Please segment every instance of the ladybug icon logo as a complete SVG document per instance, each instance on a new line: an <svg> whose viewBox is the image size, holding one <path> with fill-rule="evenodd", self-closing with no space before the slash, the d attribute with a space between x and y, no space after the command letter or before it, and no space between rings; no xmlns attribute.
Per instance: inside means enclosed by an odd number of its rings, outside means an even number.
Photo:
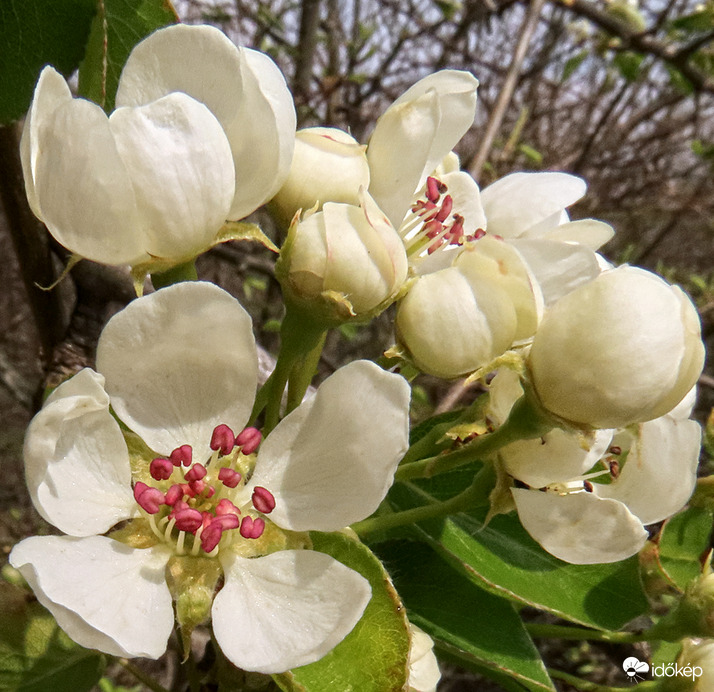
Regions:
<svg viewBox="0 0 714 692"><path fill-rule="evenodd" d="M629 657L624 660L622 665L623 669L630 680L630 681L634 682L638 680L643 680L642 674L649 672L649 667L648 663L640 661L634 657Z"/></svg>

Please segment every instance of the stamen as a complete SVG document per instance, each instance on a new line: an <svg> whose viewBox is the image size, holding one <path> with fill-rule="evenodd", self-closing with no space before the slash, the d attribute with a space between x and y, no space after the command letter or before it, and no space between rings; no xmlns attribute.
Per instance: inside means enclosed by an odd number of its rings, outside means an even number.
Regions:
<svg viewBox="0 0 714 692"><path fill-rule="evenodd" d="M246 455L250 454L256 451L262 440L262 434L257 428L249 427L243 430L235 439L235 444L241 447L242 453Z"/></svg>
<svg viewBox="0 0 714 692"><path fill-rule="evenodd" d="M453 199L450 195L446 195L442 203L441 209L439 211L436 215L435 219L443 223L451 213L453 206Z"/></svg>
<svg viewBox="0 0 714 692"><path fill-rule="evenodd" d="M276 505L276 502L274 497L270 491L263 487L258 486L254 489L251 500L255 508L262 513L265 514L272 512Z"/></svg>
<svg viewBox="0 0 714 692"><path fill-rule="evenodd" d="M224 424L220 424L214 429L210 444L210 448L215 451L220 449L220 453L225 456L225 455L229 454L235 445L235 437L230 427Z"/></svg>
<svg viewBox="0 0 714 692"><path fill-rule="evenodd" d="M165 504L173 507L184 495L182 487L180 484L173 484L169 489L166 494L165 499Z"/></svg>
<svg viewBox="0 0 714 692"><path fill-rule="evenodd" d="M184 444L172 451L169 457L170 460L174 466L178 467L182 465L187 467L191 465L192 459L192 448L189 444Z"/></svg>
<svg viewBox="0 0 714 692"><path fill-rule="evenodd" d="M439 182L436 178L429 176L426 182L426 196L429 201L433 203L437 202L440 196L439 187Z"/></svg>
<svg viewBox="0 0 714 692"><path fill-rule="evenodd" d="M265 523L263 519L259 518L253 519L250 515L243 518L240 527L240 533L243 538L250 539L257 539L263 534L265 527Z"/></svg>
<svg viewBox="0 0 714 692"><path fill-rule="evenodd" d="M219 500L215 510L217 516L225 515L228 514L239 515L240 511L233 502L226 498Z"/></svg>
<svg viewBox="0 0 714 692"><path fill-rule="evenodd" d="M207 472L206 467L199 463L195 463L191 468L184 476L185 480L190 482L193 481L197 481L203 479L206 475Z"/></svg>
<svg viewBox="0 0 714 692"><path fill-rule="evenodd" d="M173 513L173 518L177 527L181 531L185 531L191 533L197 531L204 521L204 517L198 510L190 508L185 508Z"/></svg>
<svg viewBox="0 0 714 692"><path fill-rule="evenodd" d="M137 503L148 513L152 515L158 513L160 507L164 502L165 498L162 492L156 488L151 487L141 482L136 482L134 489L134 496Z"/></svg>
<svg viewBox="0 0 714 692"><path fill-rule="evenodd" d="M169 459L163 458L155 458L150 464L150 474L156 481L167 480L171 475L175 466Z"/></svg>
<svg viewBox="0 0 714 692"><path fill-rule="evenodd" d="M202 549L207 553L211 553L217 546L220 541L222 535L223 529L220 523L216 522L213 522L206 526L201 533L200 540Z"/></svg>
<svg viewBox="0 0 714 692"><path fill-rule="evenodd" d="M235 488L240 482L242 477L241 474L234 470L227 467L223 467L225 468L221 468L218 474L218 480L222 482L226 487L231 488Z"/></svg>

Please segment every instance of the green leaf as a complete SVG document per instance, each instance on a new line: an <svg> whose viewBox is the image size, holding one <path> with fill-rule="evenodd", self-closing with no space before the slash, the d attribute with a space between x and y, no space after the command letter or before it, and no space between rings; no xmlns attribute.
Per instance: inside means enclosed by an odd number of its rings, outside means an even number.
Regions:
<svg viewBox="0 0 714 692"><path fill-rule="evenodd" d="M664 572L680 590L684 590L688 583L701 574L702 566L700 559L709 548L714 521L711 511L698 507L691 507L666 521L661 532L659 542L659 561Z"/></svg>
<svg viewBox="0 0 714 692"><path fill-rule="evenodd" d="M133 47L149 34L160 27L177 22L178 18L170 0L98 0L98 11L92 23L86 54L79 71L79 94L101 105L108 114L114 109L115 96L121 71Z"/></svg>
<svg viewBox="0 0 714 692"><path fill-rule="evenodd" d="M38 603L24 590L0 581L0 609L2 613L0 620L0 689L18 692L82 692L90 690L99 680L105 667L105 658L96 652L85 649L72 641L60 630L51 614Z"/></svg>
<svg viewBox="0 0 714 692"><path fill-rule="evenodd" d="M447 519L437 519L423 522L416 527L417 535L431 545L475 583L497 595L550 612L573 622L601 629L617 629L648 610L647 600L642 589L636 557L618 563L589 565L574 565L561 561L543 550L522 527L515 512L496 516L486 524L487 508L481 507L470 513L459 513ZM393 508L397 511L444 499L455 494L469 483L474 469L466 468L420 483L398 484L390 491L389 500Z"/></svg>
<svg viewBox="0 0 714 692"><path fill-rule="evenodd" d="M4 0L0 5L0 91L0 125L7 124L22 117L29 106L37 79L42 68L49 63L65 76L70 75L78 66L84 54L91 23L96 11L96 0L64 0L58 3L47 0Z"/></svg>
<svg viewBox="0 0 714 692"><path fill-rule="evenodd" d="M381 544L376 551L394 578L394 583L407 608L409 618L436 639L440 648L476 666L507 674L533 690L555 690L539 654L512 604L485 591L453 569L424 544L401 541Z"/></svg>
<svg viewBox="0 0 714 692"><path fill-rule="evenodd" d="M567 81L569 78L577 69L589 55L588 51L582 51L567 60L563 68L562 81Z"/></svg>
<svg viewBox="0 0 714 692"><path fill-rule="evenodd" d="M630 51L624 51L616 54L613 59L613 63L618 69L620 73L627 81L632 82L636 81L639 76L644 55Z"/></svg>
<svg viewBox="0 0 714 692"><path fill-rule="evenodd" d="M343 534L311 533L314 549L331 555L369 580L372 590L372 598L361 619L350 634L331 652L318 662L273 677L283 691L290 692L345 692L352 690L363 692L396 692L402 690L406 682L409 645L408 625L403 606L382 565L372 552L361 543Z"/></svg>

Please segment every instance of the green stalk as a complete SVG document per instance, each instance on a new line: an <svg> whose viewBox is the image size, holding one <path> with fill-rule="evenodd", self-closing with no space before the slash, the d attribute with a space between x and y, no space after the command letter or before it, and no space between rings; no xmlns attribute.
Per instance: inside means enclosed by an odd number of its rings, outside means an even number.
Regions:
<svg viewBox="0 0 714 692"><path fill-rule="evenodd" d="M447 516L463 510L470 509L487 500L489 494L493 486L493 477L491 465L485 465L475 476L470 487L448 500L389 514L372 517L354 524L350 527L362 538L368 535L434 518Z"/></svg>
<svg viewBox="0 0 714 692"><path fill-rule="evenodd" d="M161 272L152 273L151 278L152 284L156 290L178 283L186 281L196 281L198 277L195 265L195 260L189 260L189 261L175 266L165 271Z"/></svg>
<svg viewBox="0 0 714 692"><path fill-rule="evenodd" d="M598 641L610 643L627 644L653 640L648 631L641 633L602 631L567 626L533 623L525 623L526 628L531 636L537 638L556 638L566 640L583 640Z"/></svg>
<svg viewBox="0 0 714 692"><path fill-rule="evenodd" d="M313 348L295 363L289 377L286 414L295 409L302 401L307 390L317 370L327 334L325 329Z"/></svg>
<svg viewBox="0 0 714 692"><path fill-rule="evenodd" d="M116 661L127 671L153 692L170 692L157 682L150 676L126 659L121 658L117 658Z"/></svg>

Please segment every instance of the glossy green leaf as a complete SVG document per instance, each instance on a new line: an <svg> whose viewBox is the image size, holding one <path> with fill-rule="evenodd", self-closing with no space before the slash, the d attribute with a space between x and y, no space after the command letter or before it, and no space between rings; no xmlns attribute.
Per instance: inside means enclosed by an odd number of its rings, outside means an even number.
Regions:
<svg viewBox="0 0 714 692"><path fill-rule="evenodd" d="M116 92L121 71L133 47L149 34L160 27L177 22L178 18L170 0L98 0L98 11L92 23L86 54L79 71L79 94L101 105L107 113L113 111Z"/></svg>
<svg viewBox="0 0 714 692"><path fill-rule="evenodd" d="M369 580L372 590L372 598L361 619L350 634L331 652L318 662L272 677L285 692L345 692L352 690L362 692L400 692L406 682L409 642L406 617L402 603L381 563L369 549L361 543L339 533L332 534L312 533L311 537L314 549L331 555Z"/></svg>
<svg viewBox="0 0 714 692"><path fill-rule="evenodd" d="M93 688L101 678L105 665L105 658L96 652L85 649L72 641L60 630L51 614L38 603L24 590L0 581L0 609L2 613L0 620L0 689L21 692L84 692Z"/></svg>
<svg viewBox="0 0 714 692"><path fill-rule="evenodd" d="M461 661L511 676L532 690L555 690L541 658L512 603L486 592L442 560L432 549L421 543L401 541L380 544L376 551L393 577L395 585L406 606L409 618L436 639L440 648L458 657Z"/></svg>
<svg viewBox="0 0 714 692"><path fill-rule="evenodd" d="M690 581L701 575L702 565L700 561L704 553L708 550L714 522L711 511L697 507L692 507L669 519L664 525L659 540L659 562L664 572L675 585L682 591Z"/></svg>
<svg viewBox="0 0 714 692"><path fill-rule="evenodd" d="M0 124L7 124L22 117L29 106L37 79L41 70L45 65L50 64L67 77L78 67L84 54L91 23L96 11L96 0L63 0L59 2L51 0L3 0L0 4L0 114Z"/></svg>
<svg viewBox="0 0 714 692"><path fill-rule="evenodd" d="M577 623L601 629L617 629L649 609L641 584L636 557L614 564L574 565L561 561L543 550L523 529L515 512L494 517L489 523L485 522L487 508L481 507L468 514L460 513L449 518L422 522L416 529L418 536L427 542L478 585L500 596L542 609ZM464 487L474 470L466 468L428 481L396 485L390 493L389 500L395 510L404 510L453 495Z"/></svg>

